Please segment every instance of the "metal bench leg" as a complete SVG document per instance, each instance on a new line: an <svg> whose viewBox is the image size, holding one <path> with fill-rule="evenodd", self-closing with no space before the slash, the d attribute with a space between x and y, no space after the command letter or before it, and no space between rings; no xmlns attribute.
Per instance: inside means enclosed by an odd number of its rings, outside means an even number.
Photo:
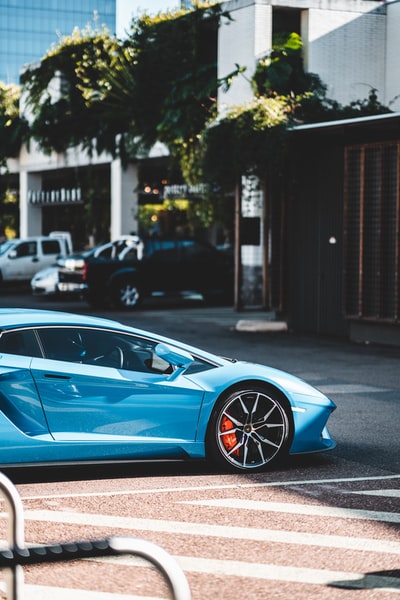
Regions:
<svg viewBox="0 0 400 600"><path fill-rule="evenodd" d="M10 548L24 548L24 517L22 501L13 483L0 471L0 488L4 496L9 515L7 539ZM22 566L18 565L14 565L6 569L5 578L7 596L7 600L18 600L24 584L24 574Z"/></svg>
<svg viewBox="0 0 400 600"><path fill-rule="evenodd" d="M138 555L152 563L162 572L168 584L173 595L174 600L191 600L191 593L187 579L183 571L175 559L161 547L153 543L143 539L133 538L115 537L108 540L110 548L117 553L124 554L128 553Z"/></svg>
<svg viewBox="0 0 400 600"><path fill-rule="evenodd" d="M191 594L188 582L183 571L175 559L161 547L144 539L124 537L113 537L108 539L39 546L26 547L24 540L24 517L22 503L15 487L7 477L0 472L0 487L5 497L10 516L8 526L8 548L0 551L0 569L6 569L7 600L22 600L21 593L24 585L23 566L53 562L65 562L84 558L88 559L103 556L110 556L118 554L130 554L142 557L152 564L161 572L165 579L174 600L191 600Z"/></svg>

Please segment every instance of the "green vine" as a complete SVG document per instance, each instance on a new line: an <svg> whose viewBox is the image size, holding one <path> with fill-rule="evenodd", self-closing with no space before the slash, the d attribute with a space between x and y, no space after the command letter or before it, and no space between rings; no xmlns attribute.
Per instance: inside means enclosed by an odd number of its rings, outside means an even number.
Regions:
<svg viewBox="0 0 400 600"><path fill-rule="evenodd" d="M0 81L0 129L3 133L0 137L0 166L5 167L7 158L18 156L22 143L28 139L28 125L26 120L20 115L19 104L21 92L19 86L13 85L6 85Z"/></svg>
<svg viewBox="0 0 400 600"><path fill-rule="evenodd" d="M232 106L224 116L218 116L218 89L228 89L234 78L245 69L238 64L223 80L217 77L217 53L218 31L222 19L232 19L219 2L196 2L192 10L179 10L133 19L127 40L120 41L105 30L88 28L65 37L43 57L39 65L30 67L22 75L21 82L34 118L29 126L19 113L20 90L0 85L0 125L4 134L0 142L0 162L17 155L22 143L30 137L34 138L45 152L64 152L69 148L81 146L91 154L106 151L113 156L119 155L124 163L145 156L156 142L162 142L168 147L171 165L179 164L183 179L188 183L207 183L210 190L203 209L196 210L206 224L219 212L210 210L210 204L218 205L225 191L230 191L241 176L252 174L262 178L271 173L281 174L290 142L289 131L294 124L391 112L379 102L376 91L371 89L368 99L355 101L344 107L326 96L326 87L317 75L305 72L302 57L302 40L296 32L274 40L274 46L270 54L260 59L250 80L255 95L253 100L241 106Z"/></svg>

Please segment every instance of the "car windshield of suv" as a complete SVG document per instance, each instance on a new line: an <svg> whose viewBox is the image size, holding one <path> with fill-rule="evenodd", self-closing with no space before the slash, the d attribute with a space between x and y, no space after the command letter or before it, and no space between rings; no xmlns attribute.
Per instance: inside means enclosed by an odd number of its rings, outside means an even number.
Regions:
<svg viewBox="0 0 400 600"><path fill-rule="evenodd" d="M0 255L4 254L5 253L14 245L15 241L16 240L9 240L5 242L4 241L1 245L0 243Z"/></svg>

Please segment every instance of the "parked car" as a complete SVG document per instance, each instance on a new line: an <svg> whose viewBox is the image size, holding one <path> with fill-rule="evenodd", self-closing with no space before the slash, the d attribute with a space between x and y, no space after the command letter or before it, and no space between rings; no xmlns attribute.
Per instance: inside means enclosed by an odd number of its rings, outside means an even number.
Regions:
<svg viewBox="0 0 400 600"><path fill-rule="evenodd" d="M28 281L40 270L51 266L57 259L68 255L70 251L70 247L66 238L62 236L41 236L31 237L24 239L19 238L8 240L0 244L0 283Z"/></svg>
<svg viewBox="0 0 400 600"><path fill-rule="evenodd" d="M166 238L151 237L144 240L140 257L136 248L127 249L117 258L89 257L85 260L84 277L86 285L85 297L89 304L96 306L106 305L112 307L133 309L140 305L143 299L154 294L163 294L193 292L200 293L207 302L230 302L233 297L233 256L218 250L212 245L194 238Z"/></svg>
<svg viewBox="0 0 400 600"><path fill-rule="evenodd" d="M0 466L64 463L82 461L110 461L144 459L207 459L220 469L247 473L265 469L286 455L326 451L336 446L327 429L327 422L336 405L318 390L294 376L267 366L221 357L184 343L107 319L55 311L0 308L0 373L1 389L0 420Z"/></svg>
<svg viewBox="0 0 400 600"><path fill-rule="evenodd" d="M107 252L107 248L104 248L105 244L79 253L74 253L67 257L60 258L56 263L51 266L41 270L35 274L30 283L33 295L38 296L54 296L62 294L76 295L80 295L86 287L82 280L82 271L85 258L91 255L97 251L103 251ZM62 274L64 270L70 273L69 279L67 283L62 282Z"/></svg>
<svg viewBox="0 0 400 600"><path fill-rule="evenodd" d="M117 240L96 246L92 248L63 257L59 258L55 264L39 271L32 279L30 283L33 295L38 296L53 296L64 295L78 296L83 294L86 288L86 284L83 280L83 271L85 260L91 256L116 257L119 253L125 249L130 248L132 244L139 244L141 240L136 236L123 236Z"/></svg>

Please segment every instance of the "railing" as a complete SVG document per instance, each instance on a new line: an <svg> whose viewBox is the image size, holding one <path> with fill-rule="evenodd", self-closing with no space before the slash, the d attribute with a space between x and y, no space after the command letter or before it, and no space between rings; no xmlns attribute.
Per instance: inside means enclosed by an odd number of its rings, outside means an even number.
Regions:
<svg viewBox="0 0 400 600"><path fill-rule="evenodd" d="M26 546L24 540L24 513L21 499L14 485L4 474L0 472L0 490L4 495L9 515L7 539L8 547L0 552L0 569L4 569L6 573L6 600L23 600L24 577L23 566L53 562L62 562L86 558L126 554L136 555L150 562L160 571L167 583L172 596L173 600L191 600L191 594L188 582L183 571L175 559L162 548L156 544L140 538L115 537L99 540L75 542L40 546Z"/></svg>

